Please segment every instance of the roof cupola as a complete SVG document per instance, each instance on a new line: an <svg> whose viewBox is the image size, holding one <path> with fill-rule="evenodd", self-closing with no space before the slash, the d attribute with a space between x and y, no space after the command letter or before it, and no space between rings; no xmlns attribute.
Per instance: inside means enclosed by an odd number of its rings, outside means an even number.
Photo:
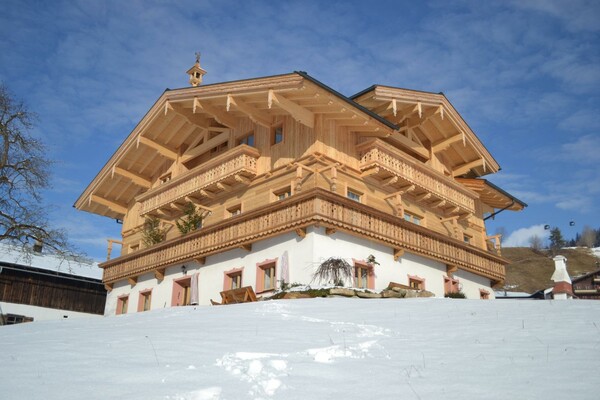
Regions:
<svg viewBox="0 0 600 400"><path fill-rule="evenodd" d="M186 72L189 76L189 83L194 87L199 86L202 82L202 78L207 72L200 67L200 53L196 51L196 61L194 65Z"/></svg>

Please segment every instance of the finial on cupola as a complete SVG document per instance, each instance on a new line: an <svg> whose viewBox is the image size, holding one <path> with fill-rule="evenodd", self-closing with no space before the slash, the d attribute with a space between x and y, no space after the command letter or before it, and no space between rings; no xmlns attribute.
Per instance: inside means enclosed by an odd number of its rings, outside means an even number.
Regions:
<svg viewBox="0 0 600 400"><path fill-rule="evenodd" d="M199 86L202 82L202 78L207 72L200 67L200 53L196 51L196 61L194 65L186 72L189 76L189 83L194 87Z"/></svg>

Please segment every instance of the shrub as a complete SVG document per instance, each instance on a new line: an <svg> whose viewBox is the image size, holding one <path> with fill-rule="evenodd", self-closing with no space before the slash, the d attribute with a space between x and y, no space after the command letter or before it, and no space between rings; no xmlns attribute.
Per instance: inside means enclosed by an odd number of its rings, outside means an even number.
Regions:
<svg viewBox="0 0 600 400"><path fill-rule="evenodd" d="M466 299L466 295L461 291L457 291L459 292L454 292L446 293L445 296L447 298L457 298Z"/></svg>
<svg viewBox="0 0 600 400"><path fill-rule="evenodd" d="M319 266L313 275L313 281L317 280L321 283L327 283L331 282L337 284L345 282L347 280L351 280L353 275L353 267L343 259L331 257L319 265Z"/></svg>

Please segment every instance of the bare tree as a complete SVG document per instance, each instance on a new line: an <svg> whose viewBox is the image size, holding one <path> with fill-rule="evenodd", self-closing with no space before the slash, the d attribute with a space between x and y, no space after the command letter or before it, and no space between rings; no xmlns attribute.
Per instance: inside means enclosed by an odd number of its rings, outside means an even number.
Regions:
<svg viewBox="0 0 600 400"><path fill-rule="evenodd" d="M530 248L534 250L539 252L542 248L542 240L538 235L534 235L529 238L529 240Z"/></svg>
<svg viewBox="0 0 600 400"><path fill-rule="evenodd" d="M0 83L0 242L25 245L43 245L61 256L80 256L68 242L64 230L50 228L46 212L42 205L41 190L49 187L49 169L51 162L44 157L45 151L44 145L30 134L36 116L21 102L14 99L4 84Z"/></svg>
<svg viewBox="0 0 600 400"><path fill-rule="evenodd" d="M589 248L593 248L596 241L596 235L597 237L596 231L591 228L591 227L586 225L584 227L578 242L577 244L581 246L585 246Z"/></svg>

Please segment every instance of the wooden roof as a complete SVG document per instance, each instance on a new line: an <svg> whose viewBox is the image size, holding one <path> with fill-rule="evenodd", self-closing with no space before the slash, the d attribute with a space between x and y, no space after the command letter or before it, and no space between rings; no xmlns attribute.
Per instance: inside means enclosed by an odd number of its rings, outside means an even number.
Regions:
<svg viewBox="0 0 600 400"><path fill-rule="evenodd" d="M323 114L325 118L335 119L337 124L363 136L378 137L399 147L423 161L430 159L430 149L423 144L428 141L432 152L443 158L451 168L454 176L468 175L478 176L498 171L499 166L444 96L378 86L353 99L344 96L303 72L220 83L165 91L158 99L76 201L75 208L116 219L122 219L130 206L134 204L137 196L150 188L153 182L175 162L187 162L226 140L224 132L237 127L241 117L246 117L258 124L269 128L277 115L287 115L310 128L314 127L315 114Z"/></svg>
<svg viewBox="0 0 600 400"><path fill-rule="evenodd" d="M485 179L479 179L457 178L457 181L478 194L482 202L496 209L506 209L514 211L521 211L528 205Z"/></svg>
<svg viewBox="0 0 600 400"><path fill-rule="evenodd" d="M500 167L496 161L456 110L443 93L433 93L379 85L375 85L363 91L351 96L354 101L375 112L398 126L398 130L415 141L429 144L433 152L442 156L447 164L451 166L453 176L462 176L475 177L498 172Z"/></svg>

